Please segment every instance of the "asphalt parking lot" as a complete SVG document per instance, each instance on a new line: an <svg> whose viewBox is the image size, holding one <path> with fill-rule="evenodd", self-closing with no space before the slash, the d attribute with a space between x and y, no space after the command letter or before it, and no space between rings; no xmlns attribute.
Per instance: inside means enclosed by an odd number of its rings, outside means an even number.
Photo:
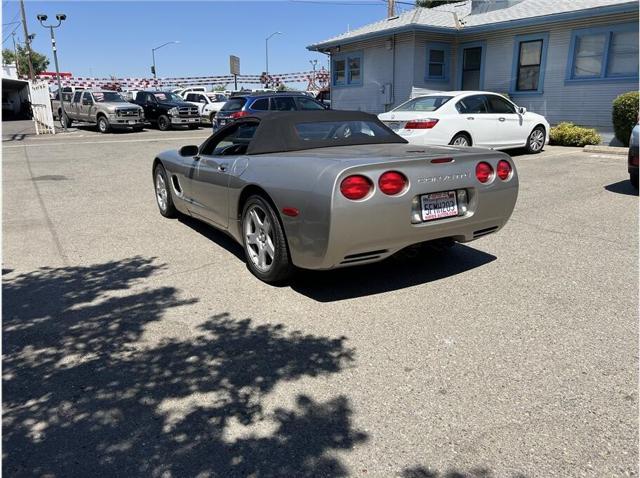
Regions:
<svg viewBox="0 0 640 478"><path fill-rule="evenodd" d="M290 287L271 287L256 280L245 267L241 248L221 233L189 219L162 219L155 204L150 169L155 152L203 140L210 130L101 135L82 127L65 135L3 141L3 456L6 476L318 477L367 476L404 478L630 476L638 473L638 198L628 181L625 157L550 146L538 156L515 155L522 187L513 218L501 232L448 251L394 258L380 265L301 275Z"/></svg>

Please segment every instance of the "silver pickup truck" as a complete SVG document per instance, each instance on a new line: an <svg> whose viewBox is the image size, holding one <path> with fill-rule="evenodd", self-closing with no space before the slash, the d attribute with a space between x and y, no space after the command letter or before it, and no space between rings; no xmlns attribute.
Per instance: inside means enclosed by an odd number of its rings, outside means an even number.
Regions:
<svg viewBox="0 0 640 478"><path fill-rule="evenodd" d="M58 98L52 100L52 108L55 116L59 118L62 124L69 128L74 121L96 124L98 129L101 133L107 133L114 129L126 129L142 130L145 122L144 111L140 106L127 102L118 92L102 90L76 90L73 95L63 92L64 106L64 115Z"/></svg>

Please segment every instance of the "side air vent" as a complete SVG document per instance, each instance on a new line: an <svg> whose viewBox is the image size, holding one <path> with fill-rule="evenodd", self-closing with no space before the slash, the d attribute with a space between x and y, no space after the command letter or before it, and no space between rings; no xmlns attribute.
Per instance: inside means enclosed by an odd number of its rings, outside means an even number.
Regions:
<svg viewBox="0 0 640 478"><path fill-rule="evenodd" d="M176 176L174 174L172 177L172 183L174 188L176 192L180 195L182 194L182 191L180 187L179 182Z"/></svg>

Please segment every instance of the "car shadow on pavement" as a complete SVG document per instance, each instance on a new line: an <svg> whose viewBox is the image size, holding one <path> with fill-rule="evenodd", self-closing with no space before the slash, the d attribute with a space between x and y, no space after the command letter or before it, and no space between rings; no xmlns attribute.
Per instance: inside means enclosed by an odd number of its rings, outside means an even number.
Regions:
<svg viewBox="0 0 640 478"><path fill-rule="evenodd" d="M227 312L211 316L192 329L179 324L188 335L150 340L146 329L167 313L184 314L198 299L183 299L175 288L156 286L148 280L165 269L152 258L135 257L88 266L42 268L26 273L14 273L3 278L3 470L6 476L108 477L161 476L279 477L348 476L335 451L346 452L367 440L367 435L352 428L349 398L339 395L322 400L299 394L285 407L267 409L262 400L282 382L334 374L353 363L355 350L347 346L345 337L332 338L309 335L274 324L256 324L250 319L233 319Z"/></svg>
<svg viewBox="0 0 640 478"><path fill-rule="evenodd" d="M243 247L229 235L203 222L183 214L179 214L178 219L179 222L189 227L196 232L200 234L224 249L231 253L243 262L246 262Z"/></svg>
<svg viewBox="0 0 640 478"><path fill-rule="evenodd" d="M416 466L414 467L404 469L401 474L401 478L494 478L496 475L490 470L484 467L474 468L468 471L456 470L448 470L444 472L439 472L430 468L426 468L422 466ZM513 478L525 478L525 475L518 473L509 476Z"/></svg>
<svg viewBox="0 0 640 478"><path fill-rule="evenodd" d="M456 244L450 248L441 248L425 246L416 249L412 248L401 251L383 262L367 265L324 271L300 271L290 287L296 291L319 302L330 302L372 295L405 288L435 281L471 270L496 260L495 256L461 244Z"/></svg>
<svg viewBox="0 0 640 478"><path fill-rule="evenodd" d="M638 189L634 188L631 183L629 179L620 181L604 186L604 189L610 192L626 195L638 196L639 194Z"/></svg>

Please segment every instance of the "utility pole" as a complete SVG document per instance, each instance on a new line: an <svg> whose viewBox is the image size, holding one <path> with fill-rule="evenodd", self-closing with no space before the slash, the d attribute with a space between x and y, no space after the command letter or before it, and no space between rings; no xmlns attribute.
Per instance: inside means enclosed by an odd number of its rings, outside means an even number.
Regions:
<svg viewBox="0 0 640 478"><path fill-rule="evenodd" d="M29 70L29 76L30 80L34 81L34 75L32 59L31 48L31 38L28 33L25 10L24 5L24 0L20 0L21 14L24 32L26 49L27 49L27 53Z"/></svg>
<svg viewBox="0 0 640 478"><path fill-rule="evenodd" d="M60 118L64 132L67 132L67 121L64 105L64 96L62 90L57 53L57 47L54 33L54 29L59 27L66 18L66 14L56 14L57 25L44 25L48 18L47 15L41 14L36 15L38 20L44 28L49 28L55 65L58 88L58 94L61 110L61 114Z"/></svg>
<svg viewBox="0 0 640 478"><path fill-rule="evenodd" d="M395 0L387 0L388 6L388 18L390 18L396 16L395 9Z"/></svg>
<svg viewBox="0 0 640 478"><path fill-rule="evenodd" d="M16 74L19 75L20 68L18 55L18 51L16 45L15 36L15 32L12 32L12 37L14 50L16 69Z"/></svg>

